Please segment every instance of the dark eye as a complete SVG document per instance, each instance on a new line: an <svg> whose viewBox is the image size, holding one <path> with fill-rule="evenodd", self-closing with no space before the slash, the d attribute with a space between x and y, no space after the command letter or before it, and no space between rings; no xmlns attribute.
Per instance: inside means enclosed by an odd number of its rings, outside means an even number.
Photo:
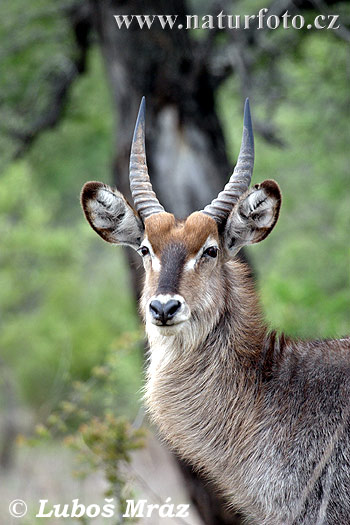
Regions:
<svg viewBox="0 0 350 525"><path fill-rule="evenodd" d="M139 251L139 252L143 257L149 254L150 252L148 247L147 246L144 246L140 247L138 251Z"/></svg>
<svg viewBox="0 0 350 525"><path fill-rule="evenodd" d="M210 246L212 247L208 247L203 253L203 256L207 256L212 258L216 258L218 253L218 248L214 246Z"/></svg>

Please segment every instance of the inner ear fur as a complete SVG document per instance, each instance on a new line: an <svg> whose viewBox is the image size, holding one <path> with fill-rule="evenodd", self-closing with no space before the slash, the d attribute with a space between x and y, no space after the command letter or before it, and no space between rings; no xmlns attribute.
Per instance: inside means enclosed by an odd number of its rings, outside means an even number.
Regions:
<svg viewBox="0 0 350 525"><path fill-rule="evenodd" d="M101 182L92 181L86 183L83 188L81 194L81 204L86 218L90 225L105 241L115 244L129 245L135 249L139 248L143 235L144 227L142 221L138 215L120 192Z"/></svg>
<svg viewBox="0 0 350 525"><path fill-rule="evenodd" d="M224 236L224 242L226 250L231 256L238 252L240 248L246 245L256 243L261 241L267 237L274 227L278 219L281 205L282 197L280 189L277 183L273 180L266 180L260 184L255 185L249 192L241 197L230 214L225 227Z"/></svg>

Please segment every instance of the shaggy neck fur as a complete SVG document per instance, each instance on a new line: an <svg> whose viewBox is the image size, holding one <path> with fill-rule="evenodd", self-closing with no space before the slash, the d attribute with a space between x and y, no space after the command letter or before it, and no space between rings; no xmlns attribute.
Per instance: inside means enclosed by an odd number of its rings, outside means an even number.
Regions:
<svg viewBox="0 0 350 525"><path fill-rule="evenodd" d="M261 318L257 300L251 281L241 263L232 260L221 267L225 294L218 308L217 303L205 312L193 312L192 318L178 334L164 337L152 326L146 326L150 344L150 354L145 393L145 399L152 417L160 428L161 433L178 453L214 480L231 503L261 525L333 523L317 519L326 515L327 501L322 497L310 514L311 521L300 520L311 493L323 494L319 486L324 476L331 476L331 482L336 474L326 471L329 456L336 453L339 437L344 434L343 403L339 402L332 414L331 428L319 428L331 390L338 400L340 390L349 389L349 366L344 377L337 360L337 372L332 371L333 382L327 381L327 394L319 387L319 378L306 378L303 374L311 371L330 347L322 343L308 356L309 348L314 343L297 344L273 333L269 335ZM316 426L315 435L310 437L310 429ZM304 360L300 373L298 360ZM314 389L320 390L315 401ZM332 364L327 356L327 365Z"/></svg>
<svg viewBox="0 0 350 525"><path fill-rule="evenodd" d="M247 441L252 441L259 426L259 399L257 387L257 378L261 373L259 361L267 331L261 317L256 295L246 267L239 262L233 261L221 266L225 294L220 309L216 301L211 310L193 312L191 319L179 333L171 336L160 336L158 329L152 325L146 327L150 344L150 351L145 398L150 411L162 433L175 449L192 462L215 478L227 469L226 453L230 448L243 460ZM250 403L243 407L241 400L242 395L250 399Z"/></svg>

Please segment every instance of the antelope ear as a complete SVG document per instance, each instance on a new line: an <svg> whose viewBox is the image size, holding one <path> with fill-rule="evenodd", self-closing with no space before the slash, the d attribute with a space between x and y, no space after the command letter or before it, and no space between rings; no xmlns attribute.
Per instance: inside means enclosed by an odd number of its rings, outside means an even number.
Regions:
<svg viewBox="0 0 350 525"><path fill-rule="evenodd" d="M121 193L100 182L89 182L84 185L81 194L81 203L86 218L92 228L106 241L115 244L129 245L135 249L139 248L143 235L144 229L143 224L139 216L128 203Z"/></svg>
<svg viewBox="0 0 350 525"><path fill-rule="evenodd" d="M234 256L243 246L259 242L268 236L276 224L279 214L282 197L280 189L277 183L272 180L266 180L260 184L256 185L245 195L241 197L229 215L224 232L224 244L226 251L230 257Z"/></svg>

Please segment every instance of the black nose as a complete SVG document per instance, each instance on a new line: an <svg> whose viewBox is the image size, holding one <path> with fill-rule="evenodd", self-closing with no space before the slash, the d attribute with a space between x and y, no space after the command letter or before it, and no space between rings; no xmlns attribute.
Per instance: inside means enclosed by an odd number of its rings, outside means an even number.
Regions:
<svg viewBox="0 0 350 525"><path fill-rule="evenodd" d="M166 303L162 303L157 300L153 300L149 306L153 318L160 321L165 325L168 321L172 319L181 307L181 303L177 300L170 300Z"/></svg>

